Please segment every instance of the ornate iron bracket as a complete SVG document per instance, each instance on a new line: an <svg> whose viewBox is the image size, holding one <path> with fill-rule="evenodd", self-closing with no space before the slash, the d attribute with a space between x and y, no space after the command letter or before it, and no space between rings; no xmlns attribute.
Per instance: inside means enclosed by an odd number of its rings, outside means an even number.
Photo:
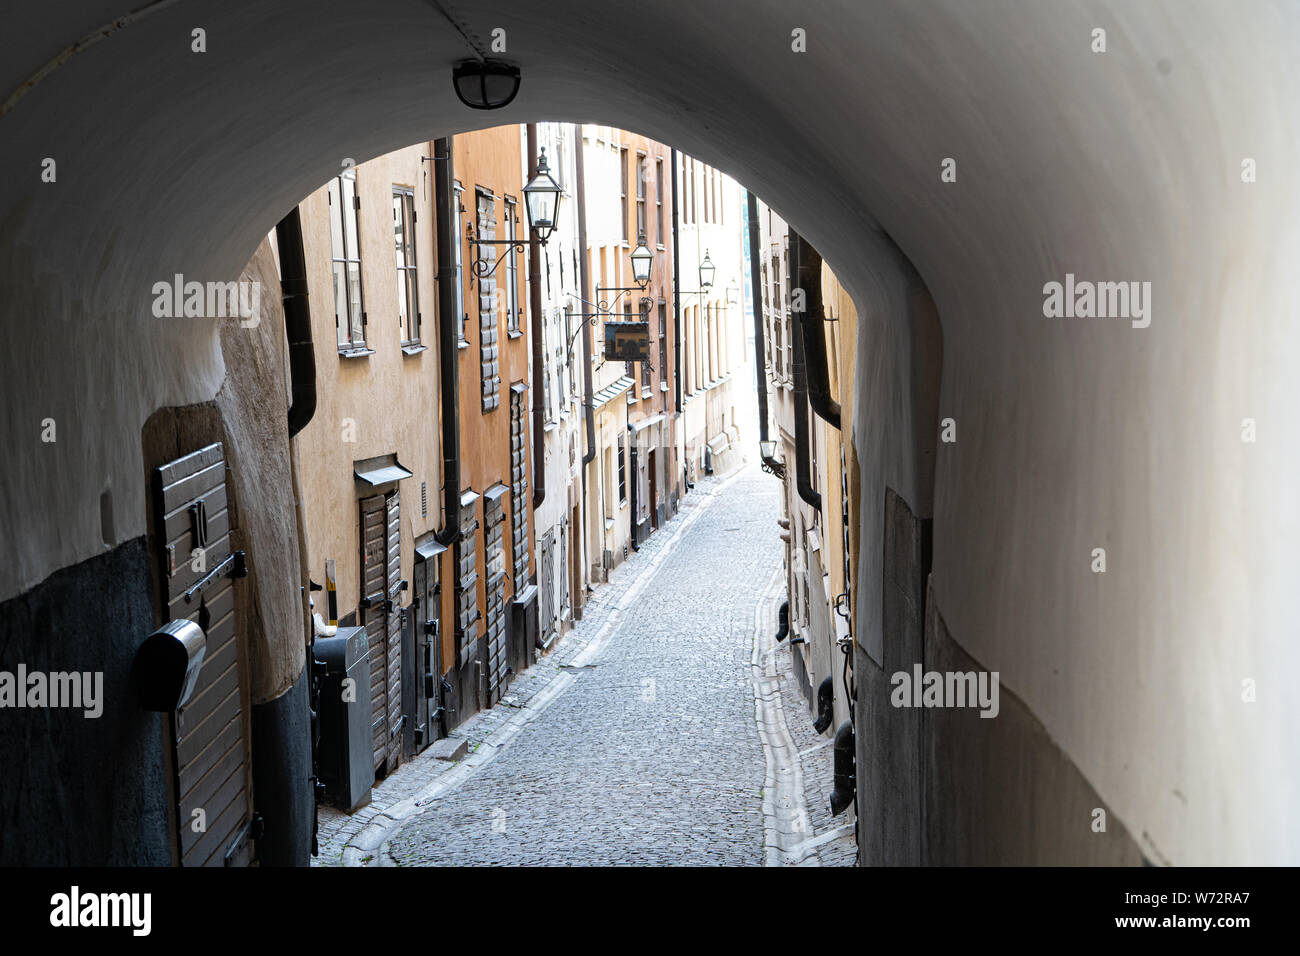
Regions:
<svg viewBox="0 0 1300 956"><path fill-rule="evenodd" d="M507 246L514 254L522 254L531 243L531 239L482 240L477 238L473 222L466 222L466 239L472 248L483 246ZM485 257L476 251L475 257L470 270L469 282L472 290L476 279L486 279L492 276L501 262L505 261L505 256L496 257L490 265Z"/></svg>

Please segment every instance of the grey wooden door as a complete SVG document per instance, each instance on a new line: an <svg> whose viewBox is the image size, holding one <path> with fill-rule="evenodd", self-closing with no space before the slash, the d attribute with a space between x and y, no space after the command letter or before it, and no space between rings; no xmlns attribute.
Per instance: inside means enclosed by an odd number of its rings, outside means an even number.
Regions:
<svg viewBox="0 0 1300 956"><path fill-rule="evenodd" d="M377 773L384 773L394 768L400 759L401 699L401 627L395 590L400 581L400 549L398 495L394 492L388 495L376 495L361 500L362 567L361 574L362 611L370 652L370 663L374 765Z"/></svg>
<svg viewBox="0 0 1300 956"><path fill-rule="evenodd" d="M154 470L155 531L160 551L160 589L166 620L189 618L206 632L206 649L198 680L190 697L169 719L179 864L186 866L248 865L253 857L249 832L253 814L246 651L236 629L235 579L243 570L242 554L231 554L231 520L222 443L215 443Z"/></svg>

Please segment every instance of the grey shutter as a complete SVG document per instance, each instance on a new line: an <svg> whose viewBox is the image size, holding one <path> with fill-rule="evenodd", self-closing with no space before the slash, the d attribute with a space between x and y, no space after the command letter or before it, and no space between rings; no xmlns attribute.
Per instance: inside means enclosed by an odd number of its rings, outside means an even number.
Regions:
<svg viewBox="0 0 1300 956"><path fill-rule="evenodd" d="M249 704L245 648L236 631L234 577L242 571L242 555L231 555L230 517L223 446L217 442L154 470L156 529L161 554L161 594L167 619L189 618L202 626L206 636L206 651L196 686L187 702L171 715L170 729L179 857L181 866L249 865L253 853L248 836L253 816L249 724ZM192 567L194 549L203 548L202 571Z"/></svg>

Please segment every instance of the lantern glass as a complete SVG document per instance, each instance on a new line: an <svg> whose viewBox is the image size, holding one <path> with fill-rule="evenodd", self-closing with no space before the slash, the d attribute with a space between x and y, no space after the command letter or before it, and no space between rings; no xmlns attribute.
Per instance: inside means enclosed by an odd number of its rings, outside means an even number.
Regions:
<svg viewBox="0 0 1300 956"><path fill-rule="evenodd" d="M699 268L701 289L709 289L713 285L716 268L712 263L707 250L704 259Z"/></svg>
<svg viewBox="0 0 1300 956"><path fill-rule="evenodd" d="M641 233L638 238L637 246L631 254L631 259L634 278L638 285L645 286L649 281L653 260L653 252L647 247L645 234Z"/></svg>
<svg viewBox="0 0 1300 956"><path fill-rule="evenodd" d="M776 440L761 440L760 445L761 455L764 460L774 460L776 449Z"/></svg>
<svg viewBox="0 0 1300 956"><path fill-rule="evenodd" d="M545 243L555 226L561 190L560 186L549 174L544 148L540 151L536 176L523 188L526 202L526 211L531 229L536 230L539 241Z"/></svg>

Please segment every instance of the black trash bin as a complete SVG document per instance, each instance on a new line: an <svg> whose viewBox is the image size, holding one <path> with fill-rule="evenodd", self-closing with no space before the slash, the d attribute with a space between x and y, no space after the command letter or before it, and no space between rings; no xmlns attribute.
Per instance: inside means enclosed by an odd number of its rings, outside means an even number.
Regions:
<svg viewBox="0 0 1300 956"><path fill-rule="evenodd" d="M372 706L371 701L368 639L365 627L340 627L334 637L318 637L313 644L314 657L326 667L321 682L319 705L320 739L318 751L318 772L328 802L351 813L368 802L374 780Z"/></svg>

